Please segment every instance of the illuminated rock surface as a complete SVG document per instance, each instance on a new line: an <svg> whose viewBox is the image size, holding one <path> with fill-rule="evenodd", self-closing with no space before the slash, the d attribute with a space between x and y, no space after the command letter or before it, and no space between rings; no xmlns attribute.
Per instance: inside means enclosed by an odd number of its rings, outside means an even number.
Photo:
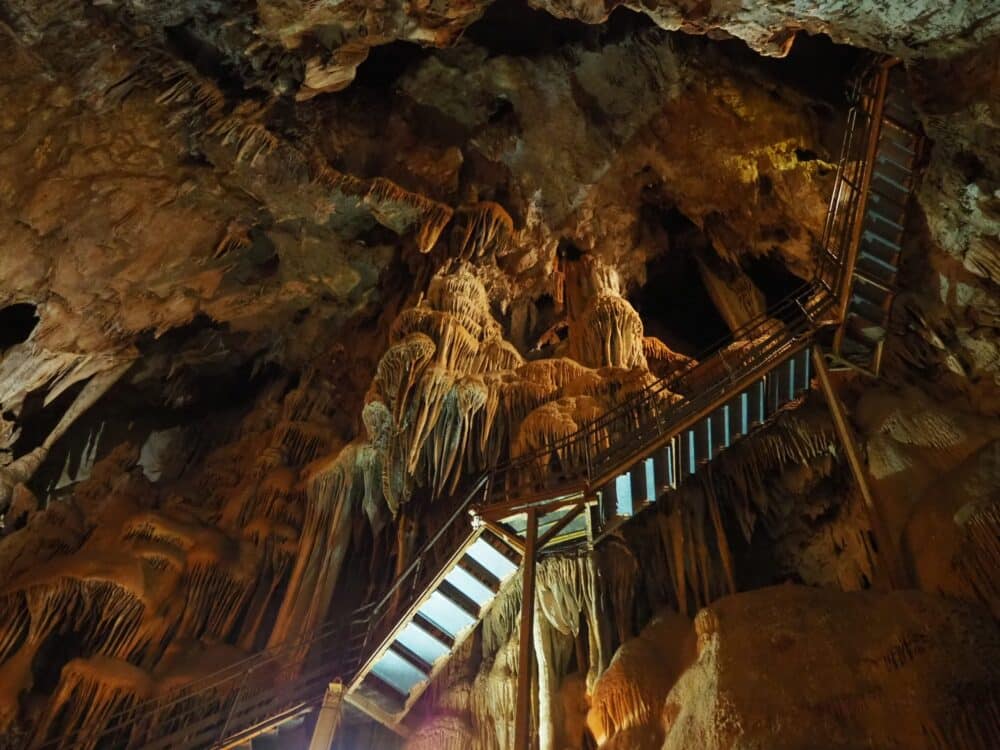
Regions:
<svg viewBox="0 0 1000 750"><path fill-rule="evenodd" d="M859 434L867 469L912 590L888 593L866 514L819 394L725 453L704 473L587 554L547 556L540 564L534 633L538 747L678 748L829 747L993 748L1000 744L996 618L1000 613L1000 71L1000 16L990 2L620 2L608 0L273 1L239 4L0 0L0 696L0 748L101 728L113 714L302 633L384 591L453 509L468 481L498 462L531 454L521 480L582 472L588 457L571 445L535 455L658 378L690 367L718 339L764 311L815 272L848 106L845 91L870 50L903 58L905 87L929 141L907 226L880 381L840 374L836 384ZM520 591L515 581L411 713L411 748L512 748ZM354 717L344 725L343 747L398 745Z"/></svg>

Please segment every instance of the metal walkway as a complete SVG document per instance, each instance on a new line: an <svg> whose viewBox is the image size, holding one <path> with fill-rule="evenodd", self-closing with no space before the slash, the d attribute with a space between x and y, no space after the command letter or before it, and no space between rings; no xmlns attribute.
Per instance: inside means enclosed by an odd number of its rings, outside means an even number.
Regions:
<svg viewBox="0 0 1000 750"><path fill-rule="evenodd" d="M853 270L844 293L843 325L834 338L832 352L841 363L877 376L880 370L891 305L894 298L908 206L916 186L916 173L923 145L920 127L908 98L899 66L882 65L861 94L859 114L867 137L856 142L870 151L865 157L856 154L855 171L849 174L842 170L838 175L840 191L854 191L859 197L857 210L861 219L856 221L849 265Z"/></svg>
<svg viewBox="0 0 1000 750"><path fill-rule="evenodd" d="M406 713L477 624L522 562L527 517L538 520L531 549L593 540L657 499L810 387L810 350L827 331L833 333L836 356L876 373L888 310L885 296L895 275L905 201L913 187L912 170L918 144L900 128L907 122L903 104L885 95L890 67L879 66L873 94L862 95L851 114L823 240L823 257L814 279L714 349L694 367L651 384L568 437L486 472L455 500L452 515L417 552L412 563L375 602L282 646L256 655L166 696L120 711L102 728L34 743L37 748L230 748L241 744L319 706L331 680L341 677L346 701L404 735Z"/></svg>

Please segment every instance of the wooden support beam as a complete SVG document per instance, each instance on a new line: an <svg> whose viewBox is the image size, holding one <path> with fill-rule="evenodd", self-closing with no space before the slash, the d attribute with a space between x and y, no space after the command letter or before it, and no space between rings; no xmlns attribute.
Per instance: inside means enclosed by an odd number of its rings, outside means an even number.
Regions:
<svg viewBox="0 0 1000 750"><path fill-rule="evenodd" d="M530 508L527 512L527 522L523 567L522 603L519 638L519 655L515 723L514 750L531 750L531 710L532 680L534 671L533 656L533 632L535 573L538 521L537 511Z"/></svg>
<svg viewBox="0 0 1000 750"><path fill-rule="evenodd" d="M329 684L323 700L309 746L309 750L331 750L336 733L341 719L344 690L343 684L338 681Z"/></svg>
<svg viewBox="0 0 1000 750"><path fill-rule="evenodd" d="M857 440L848 422L841 403L832 386L824 355L817 345L812 350L812 356L818 380L827 402L837 433L855 480L861 493L888 581L892 588L901 588L904 584L904 576L899 563L900 559L883 520L868 482L867 477L857 446Z"/></svg>
<svg viewBox="0 0 1000 750"><path fill-rule="evenodd" d="M499 522L483 518L482 521L483 525L492 532L506 541L514 550L523 555L524 549L524 542L510 530L505 527Z"/></svg>
<svg viewBox="0 0 1000 750"><path fill-rule="evenodd" d="M583 511L587 508L586 503L581 502L577 504L572 508L547 531L537 542L537 548L542 549L550 542Z"/></svg>
<svg viewBox="0 0 1000 750"><path fill-rule="evenodd" d="M532 506L542 515L568 505L573 505L580 501L581 497L586 494L586 483L581 480L573 483L552 488L549 492L536 493L530 496L525 496L516 500L490 504L479 509L479 513L485 521L494 520L499 521L525 511Z"/></svg>

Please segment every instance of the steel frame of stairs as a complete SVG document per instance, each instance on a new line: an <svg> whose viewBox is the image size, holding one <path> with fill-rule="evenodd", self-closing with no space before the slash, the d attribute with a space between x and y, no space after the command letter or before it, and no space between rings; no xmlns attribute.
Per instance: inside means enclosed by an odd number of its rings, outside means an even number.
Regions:
<svg viewBox="0 0 1000 750"><path fill-rule="evenodd" d="M729 338L694 367L651 384L572 435L484 474L462 496L451 516L417 553L412 563L377 601L288 643L249 658L165 696L117 713L98 734L81 732L36 746L65 749L99 739L102 747L148 748L226 748L235 746L319 705L333 677L345 677L344 700L404 735L406 714L437 672L476 625L523 560L526 575L534 565L535 551L549 545L592 544L667 491L757 424L764 423L808 387L810 354L820 332L834 328L834 358L844 359L853 290L864 277L857 265L865 221L873 218L869 191L879 150L879 128L859 127L862 109L869 121L882 123L889 64L877 68L876 97L863 97L851 113L822 245L823 254L814 280ZM556 455L571 448L587 458L583 468L561 464ZM862 162L852 158L860 143L865 147Z"/></svg>
<svg viewBox="0 0 1000 750"><path fill-rule="evenodd" d="M856 105L851 112L828 216L825 246L832 242L843 243L847 251L845 267L853 270L842 278L838 293L841 302L838 318L842 323L833 338L832 353L835 363L878 377L891 307L896 291L896 283L909 202L916 187L916 172L924 151L924 140L910 103L902 98L904 87L889 84L902 74L897 60L889 59L878 65L873 75L860 79ZM842 201L850 210L839 210Z"/></svg>

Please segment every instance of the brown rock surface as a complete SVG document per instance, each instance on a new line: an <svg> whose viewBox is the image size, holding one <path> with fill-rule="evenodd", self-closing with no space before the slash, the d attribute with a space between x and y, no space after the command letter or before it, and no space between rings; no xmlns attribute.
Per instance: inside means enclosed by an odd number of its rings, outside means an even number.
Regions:
<svg viewBox="0 0 1000 750"><path fill-rule="evenodd" d="M0 0L0 735L0 747L101 728L113 713L314 627L381 593L452 510L466 480L501 461L530 454L516 479L535 484L582 472L588 458L577 448L546 449L657 378L690 366L711 342L771 305L814 271L848 105L843 90L868 50L900 55L929 142L908 222L881 383L839 375L876 495L915 587L937 594L855 592L882 583L868 522L821 403L814 398L734 446L705 473L585 554L548 556L541 565L534 632L539 747L816 747L817 736L837 747L985 747L997 742L997 635L984 613L999 614L1000 360L999 14L990 2L585 0L260 0L255 3ZM511 744L520 594L512 588L425 701L410 747L507 749ZM697 616L698 656L685 615L652 615L665 608ZM387 747L384 737L356 727L345 736ZM768 587L786 579L826 588Z"/></svg>
<svg viewBox="0 0 1000 750"><path fill-rule="evenodd" d="M875 593L843 593L783 585L722 599L697 615L698 659L679 679L664 703L665 750L698 746L707 750L758 747L781 749L825 747L832 748L989 748L996 731L1000 657L997 625L983 614L948 600L917 592Z"/></svg>

